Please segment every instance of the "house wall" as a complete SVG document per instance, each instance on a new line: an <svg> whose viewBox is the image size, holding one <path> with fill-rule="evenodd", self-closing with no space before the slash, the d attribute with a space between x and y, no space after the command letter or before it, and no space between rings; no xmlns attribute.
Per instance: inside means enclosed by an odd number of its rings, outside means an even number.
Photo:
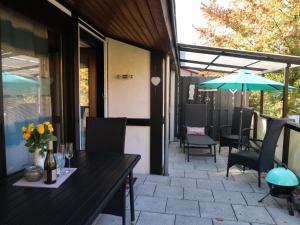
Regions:
<svg viewBox="0 0 300 225"><path fill-rule="evenodd" d="M112 117L121 117L150 119L150 51L146 50L130 45L111 39L107 39L107 109L108 107L107 116ZM125 152L139 154L142 156L141 160L135 168L134 173L150 173L150 126L127 126L126 137ZM117 76L121 74L133 74L133 79L118 79Z"/></svg>
<svg viewBox="0 0 300 225"><path fill-rule="evenodd" d="M299 166L300 158L300 150L299 152L300 146L300 141L299 143L300 137L300 133L292 130L290 132L289 158L288 165L289 169L290 167L299 177L300 175L300 164ZM264 136L266 131L266 119L261 117L258 117L257 135L259 139L263 139ZM278 141L276 150L275 155L276 159L277 159L281 161L282 157L283 147L283 143L284 131L282 131Z"/></svg>

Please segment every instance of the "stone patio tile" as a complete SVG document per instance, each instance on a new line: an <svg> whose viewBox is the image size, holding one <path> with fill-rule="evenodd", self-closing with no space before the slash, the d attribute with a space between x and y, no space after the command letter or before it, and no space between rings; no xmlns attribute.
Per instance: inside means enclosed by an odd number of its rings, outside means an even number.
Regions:
<svg viewBox="0 0 300 225"><path fill-rule="evenodd" d="M185 177L188 178L197 178L204 179L208 179L208 175L207 171L197 171L193 170L195 171L185 172Z"/></svg>
<svg viewBox="0 0 300 225"><path fill-rule="evenodd" d="M112 215L108 214L99 214L99 215L93 223L92 225L122 225L122 217ZM131 225L130 214L130 210L126 210L126 225ZM138 218L140 213L139 211L135 211L135 215L136 221Z"/></svg>
<svg viewBox="0 0 300 225"><path fill-rule="evenodd" d="M251 223L251 225L270 225L268 224L256 223Z"/></svg>
<svg viewBox="0 0 300 225"><path fill-rule="evenodd" d="M195 217L187 216L182 216L176 215L176 220L175 225L212 225L212 221L211 219Z"/></svg>
<svg viewBox="0 0 300 225"><path fill-rule="evenodd" d="M174 198L179 199L183 199L183 188L181 187L173 186L169 186L157 185L154 195L156 197Z"/></svg>
<svg viewBox="0 0 300 225"><path fill-rule="evenodd" d="M138 210L144 211L155 212L164 213L165 211L166 204L167 200L166 198L162 198L143 196L138 196L135 201L135 209Z"/></svg>
<svg viewBox="0 0 300 225"><path fill-rule="evenodd" d="M267 207L267 209L270 214L273 218L277 224L278 225L299 225L300 223L300 217L299 213L295 210L294 212L295 214L294 216L290 216L288 213L288 209L286 208L275 208Z"/></svg>
<svg viewBox="0 0 300 225"><path fill-rule="evenodd" d="M233 205L234 210L238 220L239 221L243 222L258 223L275 224L272 218L268 212L264 207L251 206L239 205Z"/></svg>
<svg viewBox="0 0 300 225"><path fill-rule="evenodd" d="M174 165L174 169L177 170L192 171L194 168L193 164L190 162L175 162Z"/></svg>
<svg viewBox="0 0 300 225"><path fill-rule="evenodd" d="M172 178L171 181L171 186L187 187L192 187L196 188L196 179L188 178Z"/></svg>
<svg viewBox="0 0 300 225"><path fill-rule="evenodd" d="M174 225L175 221L175 215L162 214L158 213L142 212L141 213L137 222L136 225Z"/></svg>
<svg viewBox="0 0 300 225"><path fill-rule="evenodd" d="M230 173L227 179L226 175L226 171L222 171L216 172L212 171L208 171L208 173L209 179L214 180L233 180L233 178L231 174Z"/></svg>
<svg viewBox="0 0 300 225"><path fill-rule="evenodd" d="M261 185L260 189L258 186L258 182L254 182L249 184L251 185L251 186L254 191L260 193L265 193L269 192L269 188L267 184L262 182Z"/></svg>
<svg viewBox="0 0 300 225"><path fill-rule="evenodd" d="M232 175L235 181L244 182L250 183L254 183L256 182L257 184L258 179L257 181L257 176L256 176L252 173L246 173L240 172L242 173L233 173Z"/></svg>
<svg viewBox="0 0 300 225"><path fill-rule="evenodd" d="M197 179L197 188L204 189L220 190L224 190L224 187L222 181L218 180L211 180Z"/></svg>
<svg viewBox="0 0 300 225"><path fill-rule="evenodd" d="M196 169L194 170L198 170L211 171L217 171L217 167L213 164L202 163L200 164L195 164L194 168Z"/></svg>
<svg viewBox="0 0 300 225"><path fill-rule="evenodd" d="M184 170L169 170L169 176L172 177L185 177L185 173Z"/></svg>
<svg viewBox="0 0 300 225"><path fill-rule="evenodd" d="M166 212L166 213L179 215L194 216L200 216L199 213L199 208L198 201L184 200L172 199L168 199L167 203Z"/></svg>
<svg viewBox="0 0 300 225"><path fill-rule="evenodd" d="M204 189L192 188L184 188L184 199L191 200L197 200L205 202L213 202L214 200L211 190Z"/></svg>
<svg viewBox="0 0 300 225"><path fill-rule="evenodd" d="M158 184L169 185L170 183L170 177L166 176L153 175L149 175L149 177L148 175L144 183L144 184L155 183L153 184Z"/></svg>
<svg viewBox="0 0 300 225"><path fill-rule="evenodd" d="M216 219L221 220L232 220L236 221L236 216L235 218L234 212L230 204L218 203L208 203L200 202L200 213L201 217L208 218Z"/></svg>
<svg viewBox="0 0 300 225"><path fill-rule="evenodd" d="M235 204L245 204L246 206L246 202L243 197L241 193L239 192L230 192L218 190L214 190L213 193L213 197L214 195L215 202L219 202Z"/></svg>
<svg viewBox="0 0 300 225"><path fill-rule="evenodd" d="M253 190L249 184L247 183L235 181L223 180L223 185L224 183L225 190L229 191L233 191L248 192L253 192Z"/></svg>
<svg viewBox="0 0 300 225"><path fill-rule="evenodd" d="M216 220L217 219L213 220L213 224L216 225L250 225L250 223L242 222L228 221L222 220L224 221ZM261 225L263 225L262 223Z"/></svg>
<svg viewBox="0 0 300 225"><path fill-rule="evenodd" d="M135 195L142 195L149 196L153 196L156 185L157 184L153 184L149 183L150 184L138 184L133 188L135 189L134 192Z"/></svg>
<svg viewBox="0 0 300 225"><path fill-rule="evenodd" d="M268 196L268 197L264 199L262 203L257 202L267 194L263 193L242 193L248 205L255 206L267 206L276 207L280 207L280 206L272 196Z"/></svg>
<svg viewBox="0 0 300 225"><path fill-rule="evenodd" d="M146 174L133 174L133 177L136 178L137 178L134 184L136 185L137 184L143 184L144 183L147 176Z"/></svg>

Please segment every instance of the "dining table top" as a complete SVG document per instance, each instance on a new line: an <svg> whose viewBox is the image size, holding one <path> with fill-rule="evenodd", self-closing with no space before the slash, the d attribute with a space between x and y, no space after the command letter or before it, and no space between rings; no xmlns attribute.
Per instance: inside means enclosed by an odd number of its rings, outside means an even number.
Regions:
<svg viewBox="0 0 300 225"><path fill-rule="evenodd" d="M13 184L25 175L21 172L0 180L0 225L68 225L91 224L96 217L104 208L107 203L118 190L140 159L141 155L129 154L121 154L89 153L85 151L79 151L71 161L71 166L78 169L57 189L49 188L38 188L13 186Z"/></svg>

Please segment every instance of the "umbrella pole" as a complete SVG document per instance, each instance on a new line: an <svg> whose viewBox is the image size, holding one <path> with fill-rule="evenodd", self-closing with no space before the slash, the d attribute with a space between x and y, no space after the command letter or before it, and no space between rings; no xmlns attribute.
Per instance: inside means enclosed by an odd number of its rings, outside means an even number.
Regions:
<svg viewBox="0 0 300 225"><path fill-rule="evenodd" d="M244 84L242 84L241 96L240 111L241 109L240 114L240 121L239 136L239 142L238 147L240 150L242 138L242 124L243 120L242 122L243 118L242 120L243 116L243 105L244 89Z"/></svg>

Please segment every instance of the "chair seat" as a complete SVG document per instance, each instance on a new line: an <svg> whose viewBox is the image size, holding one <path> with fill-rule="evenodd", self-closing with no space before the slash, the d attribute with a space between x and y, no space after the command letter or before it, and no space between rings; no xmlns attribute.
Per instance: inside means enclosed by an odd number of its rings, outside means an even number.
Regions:
<svg viewBox="0 0 300 225"><path fill-rule="evenodd" d="M232 156L234 157L245 158L251 160L256 160L256 162L259 158L259 153L255 152L257 151L251 150L243 150L245 151L240 151L235 153L231 153Z"/></svg>
<svg viewBox="0 0 300 225"><path fill-rule="evenodd" d="M256 152L252 150L243 150L245 151L240 151L235 153L231 153L230 156L230 161L229 165L231 166L235 164L239 164L247 167L251 169L258 170L259 168L259 163L258 165L259 158L259 154Z"/></svg>
<svg viewBox="0 0 300 225"><path fill-rule="evenodd" d="M225 139L233 140L234 141L235 140L239 140L239 135L222 135L221 137Z"/></svg>

